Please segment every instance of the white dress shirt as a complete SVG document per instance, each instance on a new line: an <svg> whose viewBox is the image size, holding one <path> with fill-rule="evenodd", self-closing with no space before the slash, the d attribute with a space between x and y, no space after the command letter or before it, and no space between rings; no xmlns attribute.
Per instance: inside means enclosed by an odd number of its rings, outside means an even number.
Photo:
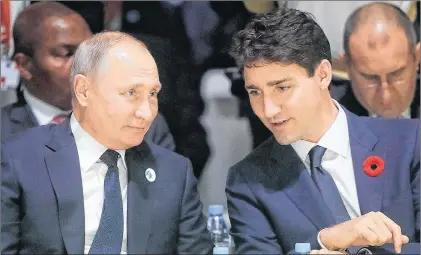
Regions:
<svg viewBox="0 0 421 255"><path fill-rule="evenodd" d="M23 86L22 85L23 95L26 101L33 113L39 125L45 125L51 123L52 120L58 115L67 115L71 112L69 111L64 111L39 99L33 95Z"/></svg>
<svg viewBox="0 0 421 255"><path fill-rule="evenodd" d="M104 180L108 169L107 165L100 160L100 158L107 148L98 142L88 133L82 128L72 113L70 122L72 132L74 136L79 157L82 181L84 202L85 228L85 240L84 253L88 254L98 228L100 221L103 207L104 197ZM128 177L127 168L124 157L125 155L125 150L117 150L120 156L117 163L119 171L119 179L121 188L123 204L124 228L121 254L127 254L127 189Z"/></svg>
<svg viewBox="0 0 421 255"><path fill-rule="evenodd" d="M409 119L411 119L411 110L412 109L408 108L402 113L400 118ZM368 115L371 117L379 117L376 114L372 113Z"/></svg>
<svg viewBox="0 0 421 255"><path fill-rule="evenodd" d="M337 116L332 125L321 138L317 144L327 149L322 159L321 165L332 177L338 189L340 196L351 219L361 216L361 213L359 205L355 179L353 164L350 145L348 126L346 114L339 104L334 100L333 100L339 111ZM293 148L303 162L309 174L311 174L310 165L309 152L316 144L304 140L300 140L291 144ZM319 240L320 245L325 248L322 244Z"/></svg>

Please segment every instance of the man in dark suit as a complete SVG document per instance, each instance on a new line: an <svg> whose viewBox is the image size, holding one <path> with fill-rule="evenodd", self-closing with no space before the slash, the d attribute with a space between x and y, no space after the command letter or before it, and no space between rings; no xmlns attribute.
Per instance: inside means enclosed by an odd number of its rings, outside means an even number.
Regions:
<svg viewBox="0 0 421 255"><path fill-rule="evenodd" d="M190 161L174 152L145 141L144 137L157 113L157 95L161 87L156 63L144 44L129 35L117 32L105 32L95 35L81 44L75 54L70 76L73 111L70 118L60 124L46 125L34 128L10 139L2 145L1 199L2 223L1 236L2 253L115 254L137 254L210 253L213 245L210 240Z"/></svg>
<svg viewBox="0 0 421 255"><path fill-rule="evenodd" d="M400 252L402 246L409 242L419 242L419 230L420 146L418 121L359 117L348 111L331 98L328 88L332 79L331 55L329 42L321 28L309 15L297 10L284 8L256 16L235 38L231 53L244 71L245 86L254 112L273 134L268 140L230 169L226 187L228 210L231 221L231 231L239 254L257 254L288 253L294 250L295 243L310 243L312 249L326 249L339 252L350 247L367 245L380 246L386 243L393 243L396 252Z"/></svg>
<svg viewBox="0 0 421 255"><path fill-rule="evenodd" d="M350 80L332 86L332 96L347 109L360 116L377 116L389 118L419 118L420 114L419 79L417 75L420 59L420 45L412 22L401 9L392 4L386 3L372 3L361 7L354 11L347 19L344 32L344 53L340 54L347 67Z"/></svg>
<svg viewBox="0 0 421 255"><path fill-rule="evenodd" d="M71 107L71 97L69 81L70 68L74 53L81 42L92 35L84 19L77 13L59 3L49 2L32 4L17 17L14 27L14 37L15 49L13 57L19 68L23 86L17 90L17 102L2 108L1 125L2 140L6 139L13 134L37 126L62 121L64 116L69 114ZM164 118L159 114L147 134L146 139L171 150L175 149L174 141Z"/></svg>

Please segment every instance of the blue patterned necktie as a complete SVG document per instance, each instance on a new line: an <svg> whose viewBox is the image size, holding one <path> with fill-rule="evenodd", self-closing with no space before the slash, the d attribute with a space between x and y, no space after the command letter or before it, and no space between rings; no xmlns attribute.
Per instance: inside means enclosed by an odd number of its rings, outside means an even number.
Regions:
<svg viewBox="0 0 421 255"><path fill-rule="evenodd" d="M119 173L117 163L119 155L116 151L108 150L99 158L109 167L104 181L104 203L100 223L88 254L120 254L123 240L123 226L124 222L123 215L123 209L121 189L120 190Z"/></svg>
<svg viewBox="0 0 421 255"><path fill-rule="evenodd" d="M321 165L322 158L326 150L326 148L317 145L311 149L309 153L310 160L311 176L316 185L320 192L325 202L335 219L338 224L351 219L343 203L336 185L332 177Z"/></svg>

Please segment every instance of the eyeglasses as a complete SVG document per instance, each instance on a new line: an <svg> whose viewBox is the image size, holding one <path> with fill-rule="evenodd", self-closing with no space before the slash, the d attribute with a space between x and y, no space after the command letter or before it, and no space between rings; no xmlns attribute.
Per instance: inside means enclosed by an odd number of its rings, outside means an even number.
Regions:
<svg viewBox="0 0 421 255"><path fill-rule="evenodd" d="M379 79L376 81L368 81L364 82L364 87L371 89L382 87L393 86L393 87L397 86L401 86L401 84L405 84L407 80L408 79L398 79L396 80L392 79L389 81L383 81L383 82Z"/></svg>
<svg viewBox="0 0 421 255"><path fill-rule="evenodd" d="M412 82L409 80L412 76L407 72L411 70L408 68L404 68L406 69L403 69L397 73L393 73L389 74L385 77L384 78L377 75L365 75L360 73L360 81L359 83L363 85L363 87L370 89L374 89L375 88L393 86L393 87L397 86L401 86L405 84Z"/></svg>

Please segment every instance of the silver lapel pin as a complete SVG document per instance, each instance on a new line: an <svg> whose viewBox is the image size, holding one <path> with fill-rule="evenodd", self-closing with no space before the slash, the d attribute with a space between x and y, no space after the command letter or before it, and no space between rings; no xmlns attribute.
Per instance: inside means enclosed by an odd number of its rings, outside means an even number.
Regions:
<svg viewBox="0 0 421 255"><path fill-rule="evenodd" d="M155 171L151 168L148 168L145 172L145 176L148 181L150 182L154 182L156 179L156 175Z"/></svg>

